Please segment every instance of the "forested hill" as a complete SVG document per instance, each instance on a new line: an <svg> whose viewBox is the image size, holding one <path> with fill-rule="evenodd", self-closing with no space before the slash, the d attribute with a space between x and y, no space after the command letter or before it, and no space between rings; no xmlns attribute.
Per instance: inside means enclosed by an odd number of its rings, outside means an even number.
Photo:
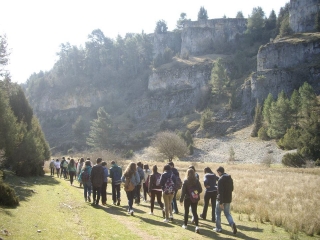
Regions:
<svg viewBox="0 0 320 240"><path fill-rule="evenodd" d="M292 0L276 14L273 10L268 16L258 7L253 9L247 20L240 11L235 18L208 19L205 8L200 8L198 21L190 21L183 13L178 21L176 29L172 32L167 31L166 23L162 20L156 24L154 33L129 33L111 40L98 29L92 31L83 47L72 46L67 43L61 44L58 60L50 71L33 74L23 86L29 101L39 119L53 153L58 152L64 153L85 150L92 147L103 149L118 149L125 152L147 146L156 133L165 130L196 133L200 136L211 136L224 134L241 128L253 122L257 100L262 103L271 92L275 100L282 90L286 97L290 97L292 92L307 81L317 94L320 68L319 57L318 8L314 8L316 1ZM310 18L313 18L312 28L303 28L310 25ZM304 6L306 11L299 11L298 6Z"/></svg>

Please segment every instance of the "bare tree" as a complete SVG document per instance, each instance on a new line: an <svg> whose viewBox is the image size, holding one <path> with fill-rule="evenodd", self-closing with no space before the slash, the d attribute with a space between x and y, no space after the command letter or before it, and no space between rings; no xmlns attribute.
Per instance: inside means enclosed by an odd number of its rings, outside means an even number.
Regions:
<svg viewBox="0 0 320 240"><path fill-rule="evenodd" d="M168 131L164 131L166 132L161 132L157 134L156 138L153 141L151 145L156 148L159 152L167 158L169 159L170 163L174 157L182 157L186 155L189 151L187 147L186 142L177 135L176 133Z"/></svg>

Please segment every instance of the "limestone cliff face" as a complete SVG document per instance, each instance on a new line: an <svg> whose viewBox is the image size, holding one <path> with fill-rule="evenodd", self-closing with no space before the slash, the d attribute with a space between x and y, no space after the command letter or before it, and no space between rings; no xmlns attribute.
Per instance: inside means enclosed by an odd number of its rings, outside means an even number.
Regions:
<svg viewBox="0 0 320 240"><path fill-rule="evenodd" d="M250 112L254 109L257 99L261 104L270 92L275 99L281 91L284 91L289 97L294 89L298 89L304 82L308 82L319 94L320 70L320 33L310 33L308 34L301 34L272 43L270 43L260 48L257 58L258 63L257 72L252 74L243 85L241 90L242 104L244 110Z"/></svg>
<svg viewBox="0 0 320 240"><path fill-rule="evenodd" d="M320 34L318 33L313 34L300 34L289 38L285 38L281 39L276 42L265 45L260 48L257 57L257 72L262 71L268 69L283 68L294 67L298 65L303 63L307 63L311 61L320 54Z"/></svg>
<svg viewBox="0 0 320 240"><path fill-rule="evenodd" d="M165 50L167 47L171 49L174 53L180 52L181 42L181 34L178 32L168 32L164 33L156 33L152 34L153 38L153 56L154 58L160 54L163 54Z"/></svg>
<svg viewBox="0 0 320 240"><path fill-rule="evenodd" d="M80 108L86 108L90 107L94 104L99 102L105 97L107 93L102 90L93 90L88 91L88 88L84 89L77 88L70 92L64 92L58 95L50 91L46 91L46 93L35 101L30 100L31 104L36 112L52 112L57 110L61 111Z"/></svg>
<svg viewBox="0 0 320 240"><path fill-rule="evenodd" d="M315 25L317 14L319 14L320 6L320 0L290 0L290 26L294 32L298 33L309 32L314 32L316 29L316 23Z"/></svg>
<svg viewBox="0 0 320 240"><path fill-rule="evenodd" d="M192 55L196 55L206 53L214 50L214 44L217 43L230 42L236 39L237 34L243 34L246 30L247 20L238 18L233 19L227 18L222 19L217 19L194 21L187 21L184 25L181 37L182 41L181 46L181 55L183 56L186 54Z"/></svg>

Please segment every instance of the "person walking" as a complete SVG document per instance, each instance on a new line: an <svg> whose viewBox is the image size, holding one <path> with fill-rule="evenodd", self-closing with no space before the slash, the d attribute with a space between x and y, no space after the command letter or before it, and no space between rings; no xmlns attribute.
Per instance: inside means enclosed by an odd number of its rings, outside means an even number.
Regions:
<svg viewBox="0 0 320 240"><path fill-rule="evenodd" d="M135 203L140 204L140 198L141 198L140 196L141 186L144 181L144 180L143 164L140 162L139 162L135 165L137 165L137 173L138 173L140 178L140 182L137 184L135 192Z"/></svg>
<svg viewBox="0 0 320 240"><path fill-rule="evenodd" d="M97 158L96 161L96 165L92 167L90 178L92 184L93 198L93 205L99 205L100 198L101 194L101 190L104 180L104 170L101 164L102 162L102 158Z"/></svg>
<svg viewBox="0 0 320 240"><path fill-rule="evenodd" d="M112 180L112 196L113 204L118 206L120 205L121 197L120 192L121 180L122 172L122 168L118 166L115 162L116 161L111 161L110 176L110 177Z"/></svg>
<svg viewBox="0 0 320 240"><path fill-rule="evenodd" d="M220 166L217 170L217 172L220 177L218 181L218 193L217 197L215 213L216 215L216 226L213 230L217 232L222 232L221 221L221 211L223 211L226 217L228 222L231 227L234 234L238 233L237 232L236 224L234 222L232 217L230 213L230 205L232 201L233 181L233 180L230 175L226 174L224 168Z"/></svg>
<svg viewBox="0 0 320 240"><path fill-rule="evenodd" d="M56 159L55 164L56 172L58 179L60 175L61 178L60 171L60 167L61 169L60 164L60 163L59 159Z"/></svg>
<svg viewBox="0 0 320 240"><path fill-rule="evenodd" d="M140 177L137 171L137 166L135 163L131 162L127 167L121 179L125 184L125 190L127 195L128 203L128 212L129 212L132 217L134 213L133 206L133 201L136 187L140 182Z"/></svg>
<svg viewBox="0 0 320 240"><path fill-rule="evenodd" d="M51 174L51 176L54 176L55 165L55 161L56 160L52 159L49 165Z"/></svg>
<svg viewBox="0 0 320 240"><path fill-rule="evenodd" d="M85 158L81 157L79 162L77 166L77 173L76 171L78 181L80 185L80 187L82 186L82 182L80 178L79 180L79 175L84 165L85 160L83 159Z"/></svg>
<svg viewBox="0 0 320 240"><path fill-rule="evenodd" d="M62 157L62 160L60 164L61 171L60 174L60 179L63 174L64 179L67 179L67 171L68 163L65 159L65 157Z"/></svg>
<svg viewBox="0 0 320 240"><path fill-rule="evenodd" d="M149 214L154 215L153 211L154 209L154 205L155 197L157 197L157 201L160 207L162 212L163 218L165 218L165 214L164 205L161 200L162 196L162 191L160 183L161 175L162 174L158 173L158 170L156 165L155 164L152 168L152 173L153 174L149 175L148 181L149 179L147 186L148 184L148 193L150 197L150 210L151 210Z"/></svg>
<svg viewBox="0 0 320 240"><path fill-rule="evenodd" d="M147 181L150 174L151 174L151 170L149 169L149 165L147 164L146 163L143 167L144 176L143 187L143 192L144 202L147 202L148 184Z"/></svg>
<svg viewBox="0 0 320 240"><path fill-rule="evenodd" d="M208 207L209 206L209 202L211 199L212 213L212 222L215 222L215 207L217 195L217 184L216 184L219 177L216 176L209 167L206 167L204 170L204 185L205 189L204 200L204 205L202 213L200 215L201 218L205 220L206 220Z"/></svg>
<svg viewBox="0 0 320 240"><path fill-rule="evenodd" d="M195 226L196 226L195 231L196 233L200 233L199 226L199 221L197 211L197 206L200 199L200 193L202 192L202 188L200 183L198 179L196 178L194 170L191 168L189 168L186 173L186 177L183 183L182 190L180 198L180 201L181 207L184 201L184 223L182 226L185 230L187 227L189 211L189 207L191 206L191 208L194 220Z"/></svg>
<svg viewBox="0 0 320 240"><path fill-rule="evenodd" d="M74 176L75 178L76 172L76 164L73 158L72 158L69 163L67 168L68 168L69 175L70 179L70 185L73 186Z"/></svg>
<svg viewBox="0 0 320 240"><path fill-rule="evenodd" d="M160 181L160 185L162 189L165 208L165 218L163 222L168 223L166 222L173 221L172 208L172 203L171 205L176 189L176 177L173 173L170 166L168 164L164 166L163 173L161 176Z"/></svg>
<svg viewBox="0 0 320 240"><path fill-rule="evenodd" d="M107 164L104 160L101 165L102 165L104 172L104 180L102 185L101 192L102 205L106 205L107 199L107 185L109 173L108 172Z"/></svg>
<svg viewBox="0 0 320 240"><path fill-rule="evenodd" d="M177 193L179 190L180 189L176 187L175 191L171 205L172 205L173 213L178 214L179 212L177 203L176 198ZM177 169L174 167L174 163L172 162L167 163L170 165L172 172L175 176L177 180L180 179L179 173Z"/></svg>
<svg viewBox="0 0 320 240"><path fill-rule="evenodd" d="M79 180L77 181L81 181L83 185L84 189L84 197L86 202L91 202L91 197L92 185L90 179L92 168L91 163L92 162L88 160L86 161L85 162L83 168L82 168L78 177Z"/></svg>

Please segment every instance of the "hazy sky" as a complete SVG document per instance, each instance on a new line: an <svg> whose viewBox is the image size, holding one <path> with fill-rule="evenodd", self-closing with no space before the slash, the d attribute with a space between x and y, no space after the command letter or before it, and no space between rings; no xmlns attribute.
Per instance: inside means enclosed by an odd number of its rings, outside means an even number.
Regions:
<svg viewBox="0 0 320 240"><path fill-rule="evenodd" d="M235 17L238 11L242 11L245 17L249 15L254 7L260 6L268 17L273 8L278 16L280 7L284 6L290 0L166 0L89 0L0 0L1 11L0 16L0 34L6 34L11 51L9 67L13 82L24 82L35 72L50 70L57 59L56 54L59 50L59 44L68 42L72 45L80 46L85 44L88 35L95 29L101 29L104 35L114 39L119 33L122 37L127 33L141 33L143 29L145 33L152 33L157 21L162 19L166 21L169 31L173 30L181 13L185 12L189 18L195 22L200 7L204 6L210 19L224 17Z"/></svg>

